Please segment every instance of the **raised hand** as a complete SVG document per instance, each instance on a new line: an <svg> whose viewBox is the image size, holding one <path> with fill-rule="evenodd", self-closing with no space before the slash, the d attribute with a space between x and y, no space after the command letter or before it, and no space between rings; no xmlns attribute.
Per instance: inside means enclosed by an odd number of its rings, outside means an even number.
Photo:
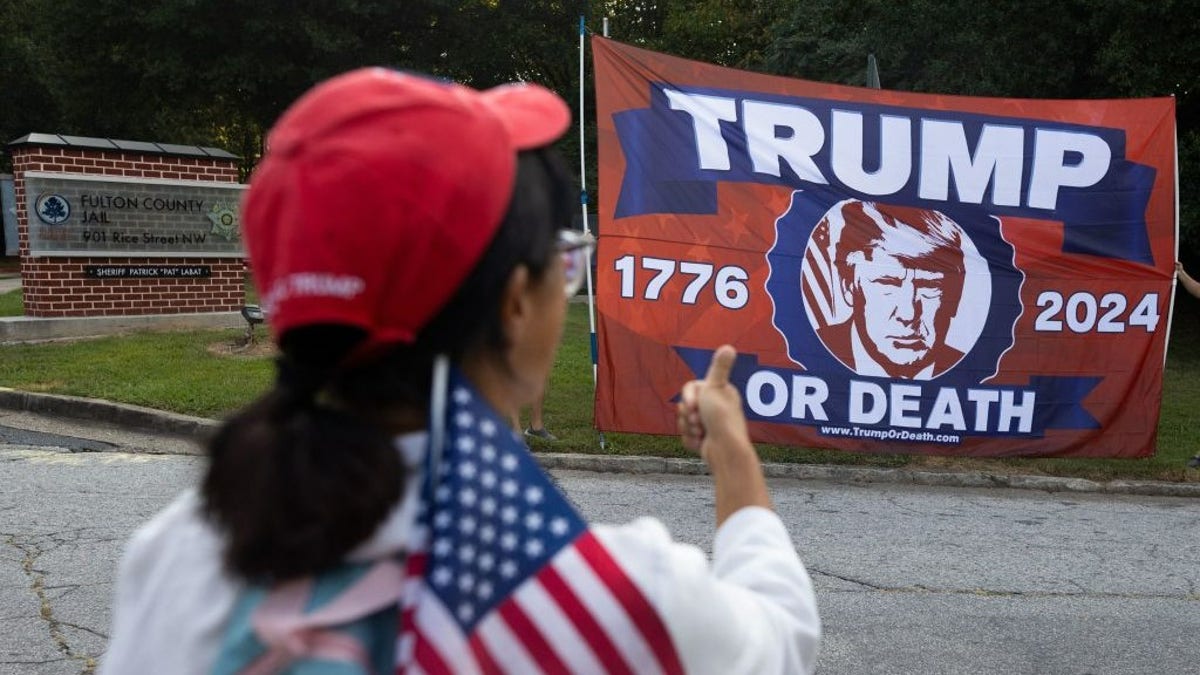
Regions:
<svg viewBox="0 0 1200 675"><path fill-rule="evenodd" d="M722 345L714 354L704 379L690 381L684 385L680 402L677 406L677 424L683 445L688 449L699 452L704 459L709 460L711 451L727 448L745 449L750 443L740 395L728 379L736 357L736 350L731 345Z"/></svg>

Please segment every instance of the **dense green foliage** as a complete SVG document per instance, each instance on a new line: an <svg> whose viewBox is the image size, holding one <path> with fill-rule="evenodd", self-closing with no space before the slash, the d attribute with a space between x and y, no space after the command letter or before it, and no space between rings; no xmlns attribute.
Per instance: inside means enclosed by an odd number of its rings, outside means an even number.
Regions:
<svg viewBox="0 0 1200 675"><path fill-rule="evenodd" d="M544 82L577 106L578 16L587 15L590 29L599 32L600 16L610 16L613 38L694 59L815 80L863 84L868 53L878 57L883 87L900 90L1014 97L1091 98L1174 95L1177 99L1185 241L1200 243L1200 188L1185 179L1200 170L1200 107L1196 76L1200 69L1200 6L1188 0L1001 0L989 3L976 0L626 0L305 0L0 0L0 140L10 140L32 131L215 145L241 155L248 171L260 153L263 134L286 105L315 81L358 65L379 64L428 72L483 87L517 78ZM563 151L578 158L578 136L563 140Z"/></svg>

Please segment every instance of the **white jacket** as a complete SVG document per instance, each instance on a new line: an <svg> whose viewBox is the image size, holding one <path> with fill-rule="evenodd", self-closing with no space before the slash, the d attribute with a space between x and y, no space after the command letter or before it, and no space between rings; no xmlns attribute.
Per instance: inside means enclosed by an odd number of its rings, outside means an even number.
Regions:
<svg viewBox="0 0 1200 675"><path fill-rule="evenodd" d="M700 548L675 542L657 519L643 518L624 526L593 526L593 530L661 615L687 673L723 675L755 675L812 673L815 665L821 630L810 579L778 515L766 509L748 506L729 517L716 533L711 566ZM190 489L136 532L128 544L119 571L110 642L101 662L100 675L164 674L199 675L210 673L242 582L222 569L220 535L201 514L199 496ZM368 560L402 551L415 520L425 433L403 436L398 442L410 468L405 496L371 538L350 555L352 560Z"/></svg>

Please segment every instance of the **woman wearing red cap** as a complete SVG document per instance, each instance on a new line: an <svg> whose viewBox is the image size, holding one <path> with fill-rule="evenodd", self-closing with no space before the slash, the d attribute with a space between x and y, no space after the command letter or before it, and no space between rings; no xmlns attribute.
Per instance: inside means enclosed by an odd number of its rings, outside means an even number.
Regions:
<svg viewBox="0 0 1200 675"><path fill-rule="evenodd" d="M562 497L505 421L541 394L560 338L567 298L578 286L589 241L558 228L571 221L573 192L561 162L547 147L569 126L569 111L561 99L539 86L513 85L482 92L392 71L366 68L320 84L291 107L274 128L243 205L244 238L281 357L276 387L226 423L209 445L210 463L199 489L186 493L133 536L122 563L111 640L102 673L286 672L290 663L353 665L357 672L468 673L801 673L813 670L821 631L809 578L770 502L736 389L727 381L734 350L719 349L706 379L686 384L677 415L682 439L708 462L715 480L717 528L711 564L699 549L673 542L661 522L648 518L623 526L589 526Z"/></svg>

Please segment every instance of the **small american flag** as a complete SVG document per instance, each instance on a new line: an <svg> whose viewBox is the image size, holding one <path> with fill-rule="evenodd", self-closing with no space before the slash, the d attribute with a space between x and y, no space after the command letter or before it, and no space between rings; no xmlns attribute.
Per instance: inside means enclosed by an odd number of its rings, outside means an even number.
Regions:
<svg viewBox="0 0 1200 675"><path fill-rule="evenodd" d="M408 577L403 598L397 672L435 675L466 673L683 673L681 664L661 617L532 457L529 450L456 370L450 378L445 447L438 467L429 467L417 540L408 559Z"/></svg>

